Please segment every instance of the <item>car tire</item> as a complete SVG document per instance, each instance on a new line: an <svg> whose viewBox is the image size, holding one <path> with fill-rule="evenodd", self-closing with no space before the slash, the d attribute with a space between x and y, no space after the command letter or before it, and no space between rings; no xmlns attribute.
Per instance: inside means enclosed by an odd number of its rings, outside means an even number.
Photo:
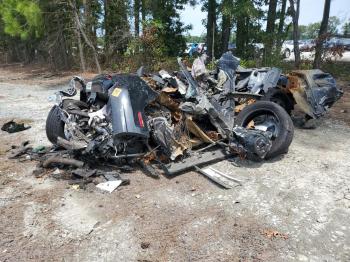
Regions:
<svg viewBox="0 0 350 262"><path fill-rule="evenodd" d="M272 140L272 146L270 150L267 154L265 158L266 159L272 158L288 152L289 147L293 139L294 133L294 128L293 123L290 117L286 111L282 107L275 103L268 101L259 101L247 106L237 115L236 120L236 125L241 126L247 128L248 124L256 117L267 113L274 116L278 123L279 132L277 137Z"/></svg>
<svg viewBox="0 0 350 262"><path fill-rule="evenodd" d="M61 110L59 106L55 105L50 111L46 120L46 134L48 139L51 143L56 145L57 143L57 138L60 137L66 139L67 139L65 135L64 129L65 123L61 119ZM66 99L62 101L62 107L63 109L67 109L73 107L75 107L79 109L86 108L89 106L85 103L81 101L72 99Z"/></svg>
<svg viewBox="0 0 350 262"><path fill-rule="evenodd" d="M283 54L285 58L289 58L291 54L291 51L288 49L287 48L284 52L284 54Z"/></svg>
<svg viewBox="0 0 350 262"><path fill-rule="evenodd" d="M59 137L66 138L64 132L64 127L65 123L61 120L61 116L60 114L61 110L56 104L50 111L46 120L46 134L49 141L53 144L57 144L57 138Z"/></svg>
<svg viewBox="0 0 350 262"><path fill-rule="evenodd" d="M291 113L294 108L294 103L292 99L287 95L279 89L273 88L269 90L265 94L261 99L261 101L270 101L275 103L279 105L283 108L284 108L286 112L290 115L291 115Z"/></svg>

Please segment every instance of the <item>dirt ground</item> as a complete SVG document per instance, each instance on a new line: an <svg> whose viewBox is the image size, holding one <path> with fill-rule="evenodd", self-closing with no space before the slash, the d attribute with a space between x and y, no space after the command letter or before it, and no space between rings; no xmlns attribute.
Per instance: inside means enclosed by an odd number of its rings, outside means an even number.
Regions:
<svg viewBox="0 0 350 262"><path fill-rule="evenodd" d="M74 190L66 181L56 180L49 175L38 179L31 175L36 163L27 161L8 160L6 151L14 144L29 140L35 145L49 145L45 133L45 118L52 104L46 98L62 87L69 78L69 74L51 75L36 69L24 74L21 69L8 68L0 70L0 125L13 118L31 125L31 129L10 135L0 130L0 261L350 261L350 161L350 90L349 83L339 82L345 91L345 96L331 111L329 115L319 121L317 129L307 130L296 129L295 137L288 154L270 161L258 163L236 159L234 163L223 161L212 166L242 181L243 185L227 191L220 188L197 173L190 172L171 179L164 177L153 179L138 172L123 175L131 180L131 185L119 188L111 194L99 191L92 185L85 190Z"/></svg>

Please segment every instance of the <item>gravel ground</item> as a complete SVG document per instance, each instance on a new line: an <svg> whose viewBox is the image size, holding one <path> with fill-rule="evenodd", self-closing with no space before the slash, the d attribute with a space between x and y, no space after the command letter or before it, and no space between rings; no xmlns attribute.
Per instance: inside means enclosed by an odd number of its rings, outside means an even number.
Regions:
<svg viewBox="0 0 350 262"><path fill-rule="evenodd" d="M224 190L193 171L171 179L164 177L156 180L137 172L124 175L131 180L130 186L122 187L111 194L100 192L92 185L85 190L75 190L64 181L58 181L48 176L38 179L31 174L36 164L32 162L20 162L7 159L6 151L12 145L28 139L35 145L48 144L44 128L46 115L51 106L46 98L61 87L53 84L36 86L37 81L10 84L3 78L0 82L0 125L13 118L29 123L33 128L19 133L10 134L0 131L0 261L350 261L350 228L349 224L350 210L350 151L349 126L341 121L324 118L314 130L295 130L295 137L288 154L272 161L257 163L239 160L234 165L226 161L215 163L214 167L243 182L243 186L238 186L230 190Z"/></svg>

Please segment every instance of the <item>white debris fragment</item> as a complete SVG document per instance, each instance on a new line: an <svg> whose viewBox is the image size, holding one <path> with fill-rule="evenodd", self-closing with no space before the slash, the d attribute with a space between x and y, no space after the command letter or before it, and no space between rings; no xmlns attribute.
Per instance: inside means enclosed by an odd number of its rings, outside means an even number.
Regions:
<svg viewBox="0 0 350 262"><path fill-rule="evenodd" d="M106 118L105 117L107 114L107 107L106 104L103 108L95 112L90 113L88 114L89 116L88 124L91 125L93 120L95 119L93 118L98 118L102 120Z"/></svg>
<svg viewBox="0 0 350 262"><path fill-rule="evenodd" d="M111 193L117 188L121 185L122 181L123 180L115 180L113 181L109 181L101 183L96 185L96 187L102 190L107 191L110 193Z"/></svg>

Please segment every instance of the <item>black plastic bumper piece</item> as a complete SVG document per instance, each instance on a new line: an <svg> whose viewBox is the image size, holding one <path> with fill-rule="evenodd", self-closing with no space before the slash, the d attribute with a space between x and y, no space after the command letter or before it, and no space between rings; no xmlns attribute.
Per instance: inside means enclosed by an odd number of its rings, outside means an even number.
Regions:
<svg viewBox="0 0 350 262"><path fill-rule="evenodd" d="M216 150L208 152L195 153L191 156L182 160L182 161L177 162L166 165L163 166L164 172L165 170L166 175L172 176L177 175L183 172L188 171L195 168L195 166L200 166L220 161L226 159L230 155L223 150L222 148Z"/></svg>

